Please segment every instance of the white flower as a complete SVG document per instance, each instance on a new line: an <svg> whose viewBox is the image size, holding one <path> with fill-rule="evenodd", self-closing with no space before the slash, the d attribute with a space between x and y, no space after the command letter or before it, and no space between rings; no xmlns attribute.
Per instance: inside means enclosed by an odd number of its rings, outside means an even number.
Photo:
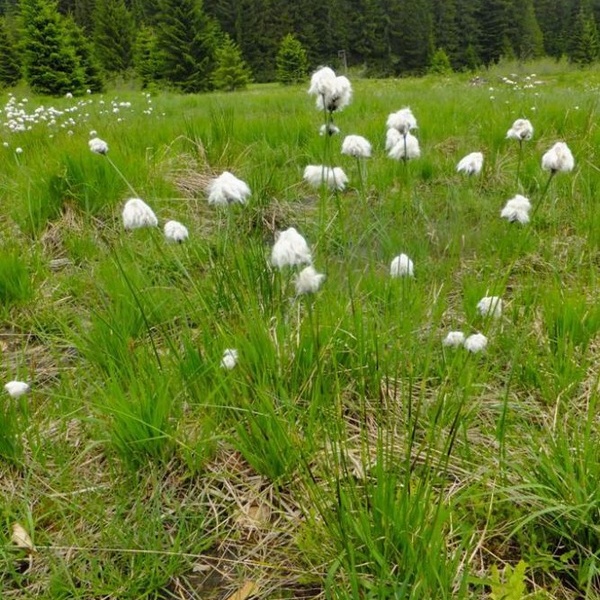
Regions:
<svg viewBox="0 0 600 600"><path fill-rule="evenodd" d="M477 307L478 312L484 317L490 316L494 318L499 318L502 314L502 299L497 296L485 296L478 302Z"/></svg>
<svg viewBox="0 0 600 600"><path fill-rule="evenodd" d="M74 98L73 97L73 94L71 92L67 92L65 95L65 98L70 99Z"/></svg>
<svg viewBox="0 0 600 600"><path fill-rule="evenodd" d="M320 287L325 278L325 275L319 273L311 266L307 266L295 277L295 286L297 295L316 293Z"/></svg>
<svg viewBox="0 0 600 600"><path fill-rule="evenodd" d="M487 337L480 333L476 333L478 334L473 334L466 338L464 342L464 348L468 351L473 353L477 353L485 349L487 345L488 341Z"/></svg>
<svg viewBox="0 0 600 600"><path fill-rule="evenodd" d="M313 73L309 89L307 94L314 95L320 95L325 94L334 83L336 76L334 71L328 67L321 67Z"/></svg>
<svg viewBox="0 0 600 600"><path fill-rule="evenodd" d="M126 230L136 229L146 227L154 227L158 225L158 220L152 209L142 200L138 198L132 198L126 201L122 214L123 224Z"/></svg>
<svg viewBox="0 0 600 600"><path fill-rule="evenodd" d="M18 147L15 149L15 153L19 154L23 153L23 149L20 147Z"/></svg>
<svg viewBox="0 0 600 600"><path fill-rule="evenodd" d="M389 157L397 160L418 158L420 155L420 149L418 139L410 133L405 134L399 142L394 145L388 153Z"/></svg>
<svg viewBox="0 0 600 600"><path fill-rule="evenodd" d="M521 195L517 194L514 198L508 200L506 204L500 213L501 217L506 219L510 222L518 222L524 224L529 223L529 213L531 206L529 199Z"/></svg>
<svg viewBox="0 0 600 600"><path fill-rule="evenodd" d="M574 159L572 154L566 143L562 142L557 142L552 148L543 155L542 162L542 169L551 171L553 174L559 171L566 172L570 172L574 167Z"/></svg>
<svg viewBox="0 0 600 600"><path fill-rule="evenodd" d="M89 133L90 137L96 137L97 135L97 131L95 130L91 130Z"/></svg>
<svg viewBox="0 0 600 600"><path fill-rule="evenodd" d="M358 135L347 135L342 144L341 153L358 158L367 158L371 156L371 143L365 138Z"/></svg>
<svg viewBox="0 0 600 600"><path fill-rule="evenodd" d="M6 148L10 147L9 146L9 143L7 142L3 142L3 146Z"/></svg>
<svg viewBox="0 0 600 600"><path fill-rule="evenodd" d="M508 139L513 139L518 141L529 140L532 138L534 130L532 125L530 121L526 119L517 119L512 126L508 131L506 137Z"/></svg>
<svg viewBox="0 0 600 600"><path fill-rule="evenodd" d="M469 154L460 160L456 168L457 172L463 172L469 175L475 175L480 173L483 165L484 158L482 152L474 152Z"/></svg>
<svg viewBox="0 0 600 600"><path fill-rule="evenodd" d="M236 203L245 204L251 193L249 186L243 181L234 176L231 172L225 171L218 177L212 180L207 188L208 196L208 203L213 205L224 206Z"/></svg>
<svg viewBox="0 0 600 600"><path fill-rule="evenodd" d="M309 165L305 168L303 177L305 181L313 187L319 187L324 183L331 189L343 190L348 182L348 178L344 172L340 167L331 168L320 165Z"/></svg>
<svg viewBox="0 0 600 600"><path fill-rule="evenodd" d="M25 394L30 390L30 386L26 383L21 381L11 381L5 384L5 389L12 398L17 398Z"/></svg>
<svg viewBox="0 0 600 600"><path fill-rule="evenodd" d="M414 268L413 261L405 254L400 254L393 259L391 263L390 270L390 275L393 277L414 276Z"/></svg>
<svg viewBox="0 0 600 600"><path fill-rule="evenodd" d="M465 334L461 331L450 331L447 335L442 342L443 346L447 347L451 347L455 348L463 345L465 340Z"/></svg>
<svg viewBox="0 0 600 600"><path fill-rule="evenodd" d="M332 123L328 124L322 124L319 130L319 134L324 137L327 133L330 136L336 135L340 133L340 129Z"/></svg>
<svg viewBox="0 0 600 600"><path fill-rule="evenodd" d="M238 351L235 349L227 349L223 352L223 356L221 362L221 367L231 371L237 364L238 360Z"/></svg>
<svg viewBox="0 0 600 600"><path fill-rule="evenodd" d="M402 135L406 135L409 131L418 127L417 122L410 108L406 107L389 115L387 121L387 125L388 129L392 128L397 130Z"/></svg>
<svg viewBox="0 0 600 600"><path fill-rule="evenodd" d="M291 227L286 230L276 234L276 241L272 249L271 258L271 262L275 267L282 268L286 266L295 266L305 264L312 264L312 259L311 252L306 241L303 236L299 234L295 228Z"/></svg>
<svg viewBox="0 0 600 600"><path fill-rule="evenodd" d="M388 152L397 144L402 141L403 141L403 137L397 129L393 128L388 128L386 135L386 139L385 148Z"/></svg>
<svg viewBox="0 0 600 600"><path fill-rule="evenodd" d="M311 78L311 82L308 93L317 96L316 103L317 108L321 110L325 109L330 113L341 110L350 103L352 95L352 88L349 80L344 76L340 76L336 77L334 71L328 67L322 67L313 74Z"/></svg>
<svg viewBox="0 0 600 600"><path fill-rule="evenodd" d="M108 144L104 141L97 137L93 137L95 138L90 139L88 143L91 151L95 153L105 155L108 151Z"/></svg>
<svg viewBox="0 0 600 600"><path fill-rule="evenodd" d="M180 243L188 238L188 229L184 225L177 221L171 220L166 222L164 226L164 233L167 240L176 242Z"/></svg>

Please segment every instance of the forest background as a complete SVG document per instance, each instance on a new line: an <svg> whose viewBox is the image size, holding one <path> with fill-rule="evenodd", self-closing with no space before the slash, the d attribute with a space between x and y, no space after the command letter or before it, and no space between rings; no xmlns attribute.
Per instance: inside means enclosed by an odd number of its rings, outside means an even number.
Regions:
<svg viewBox="0 0 600 600"><path fill-rule="evenodd" d="M144 88L156 86L192 93L213 90L243 88L249 81L294 83L303 79L309 70L325 63L339 69L350 68L370 77L417 75L429 72L473 70L492 65L503 58L525 60L548 56L581 65L591 64L600 57L599 29L600 0L326 0L319 2L307 0L76 0L2 0L0 7L0 84L11 87L24 79L34 92L57 95L100 91L109 83L137 80Z"/></svg>

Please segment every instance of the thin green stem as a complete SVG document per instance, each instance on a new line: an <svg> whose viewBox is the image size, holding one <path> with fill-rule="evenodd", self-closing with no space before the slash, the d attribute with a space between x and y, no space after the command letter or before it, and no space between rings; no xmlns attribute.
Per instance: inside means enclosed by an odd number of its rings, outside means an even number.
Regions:
<svg viewBox="0 0 600 600"><path fill-rule="evenodd" d="M106 159L109 163L115 170L122 179L126 184L134 196L139 198L139 195L124 175L112 160L106 155L105 154Z"/></svg>
<svg viewBox="0 0 600 600"><path fill-rule="evenodd" d="M516 175L516 186L518 190L519 188L520 174L520 169L522 161L523 147L523 140L519 139L519 148L518 159Z"/></svg>

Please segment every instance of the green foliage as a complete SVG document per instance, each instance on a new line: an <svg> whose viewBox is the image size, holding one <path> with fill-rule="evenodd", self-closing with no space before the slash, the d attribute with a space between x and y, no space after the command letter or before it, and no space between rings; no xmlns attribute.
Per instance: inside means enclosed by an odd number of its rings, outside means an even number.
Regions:
<svg viewBox="0 0 600 600"><path fill-rule="evenodd" d="M21 73L20 58L16 45L9 32L5 18L0 18L0 86L5 87L10 87L16 85L21 78Z"/></svg>
<svg viewBox="0 0 600 600"><path fill-rule="evenodd" d="M20 255L14 252L8 253L5 250L0 256L0 303L4 306L22 302L30 298L33 293L33 289L30 278L31 276L28 268Z"/></svg>
<svg viewBox="0 0 600 600"><path fill-rule="evenodd" d="M148 88L152 84L160 81L162 70L162 63L160 54L158 48L156 34L152 27L144 26L138 32L134 49L134 67L136 74L141 81L143 89Z"/></svg>
<svg viewBox="0 0 600 600"><path fill-rule="evenodd" d="M80 65L74 48L69 42L65 26L53 0L21 0L22 37L23 55L26 81L33 91L40 94L61 95L68 93L81 93L84 86L84 72Z"/></svg>
<svg viewBox="0 0 600 600"><path fill-rule="evenodd" d="M448 74L452 72L452 67L448 56L443 48L438 48L438 49L433 56L429 70L431 73L444 75Z"/></svg>
<svg viewBox="0 0 600 600"><path fill-rule="evenodd" d="M281 41L276 60L277 70L277 80L284 85L296 84L305 80L308 72L308 61L306 52L301 43L297 40L293 34L288 34Z"/></svg>
<svg viewBox="0 0 600 600"><path fill-rule="evenodd" d="M67 17L65 23L69 41L74 50L80 66L83 71L84 85L87 89L94 93L102 92L104 88L104 82L100 65L95 56L93 48L82 29L78 26L72 18Z"/></svg>
<svg viewBox="0 0 600 600"><path fill-rule="evenodd" d="M202 3L195 0L159 0L160 11L157 17L156 31L158 48L162 55L163 78L176 89L185 93L194 93L210 90L213 86L211 77L215 64L215 55L219 42L219 29L217 24L203 12Z"/></svg>
<svg viewBox="0 0 600 600"><path fill-rule="evenodd" d="M93 37L96 54L104 70L111 75L124 73L132 64L132 57L134 37L134 24L131 14L123 0L97 0L95 7L93 20L94 24Z"/></svg>
<svg viewBox="0 0 600 600"><path fill-rule="evenodd" d="M216 51L215 56L215 68L212 74L212 81L215 88L221 90L228 91L232 91L245 88L251 79L251 74L248 67L242 57L239 47L233 42L229 36L225 36L224 40L221 45Z"/></svg>
<svg viewBox="0 0 600 600"><path fill-rule="evenodd" d="M490 596L492 600L522 600L526 594L525 574L528 565L525 561L521 560L514 568L507 564L501 573L496 564L491 567L491 580L490 584L491 590Z"/></svg>
<svg viewBox="0 0 600 600"><path fill-rule="evenodd" d="M598 60L600 53L600 43L597 26L593 16L589 11L582 7L578 14L574 29L569 52L569 60L581 66L590 64Z"/></svg>

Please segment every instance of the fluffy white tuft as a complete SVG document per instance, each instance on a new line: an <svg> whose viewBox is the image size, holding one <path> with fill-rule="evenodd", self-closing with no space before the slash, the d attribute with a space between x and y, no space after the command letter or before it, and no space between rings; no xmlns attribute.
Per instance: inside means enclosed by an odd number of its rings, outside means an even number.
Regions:
<svg viewBox="0 0 600 600"><path fill-rule="evenodd" d="M468 351L473 353L477 353L482 351L486 348L488 341L487 337L480 333L476 333L478 334L473 334L467 337L464 342L464 348Z"/></svg>
<svg viewBox="0 0 600 600"><path fill-rule="evenodd" d="M208 199L208 203L212 205L225 206L236 203L245 204L251 193L249 186L243 181L233 175L232 173L225 171L218 177L212 180L207 187Z"/></svg>
<svg viewBox="0 0 600 600"><path fill-rule="evenodd" d="M324 137L326 134L330 136L336 135L340 133L340 129L335 125L332 123L328 123L330 124L322 124L319 130L319 134Z"/></svg>
<svg viewBox="0 0 600 600"><path fill-rule="evenodd" d="M164 233L167 240L180 243L186 240L189 234L188 229L184 225L177 221L172 220L165 223L164 228Z"/></svg>
<svg viewBox="0 0 600 600"><path fill-rule="evenodd" d="M105 155L108 151L108 144L103 140L97 137L93 137L95 138L90 139L88 143L91 151L95 153Z"/></svg>
<svg viewBox="0 0 600 600"><path fill-rule="evenodd" d="M347 183L348 183L348 179L343 170L339 167L330 168L319 165L309 165L305 168L303 177L305 181L313 187L319 187L324 183L331 189L344 190Z"/></svg>
<svg viewBox="0 0 600 600"><path fill-rule="evenodd" d="M469 154L460 160L456 168L457 172L463 172L469 175L475 175L480 173L482 169L483 163L484 158L482 152L474 152Z"/></svg>
<svg viewBox="0 0 600 600"><path fill-rule="evenodd" d="M517 119L512 126L508 131L506 137L508 139L513 139L519 141L529 140L532 138L534 131L533 127L530 121L526 119Z"/></svg>
<svg viewBox="0 0 600 600"><path fill-rule="evenodd" d="M335 73L330 67L321 67L312 74L308 95L321 95L326 93L334 84L336 77Z"/></svg>
<svg viewBox="0 0 600 600"><path fill-rule="evenodd" d="M387 125L388 129L392 128L398 131L402 135L406 135L409 131L418 127L416 119L408 106L402 109L389 115L387 121Z"/></svg>
<svg viewBox="0 0 600 600"><path fill-rule="evenodd" d="M238 353L237 349L227 349L223 351L223 356L221 362L221 367L231 371L237 364L238 360Z"/></svg>
<svg viewBox="0 0 600 600"><path fill-rule="evenodd" d="M463 345L465 340L465 334L461 331L450 331L447 335L442 342L443 346L447 347L451 347L455 348Z"/></svg>
<svg viewBox="0 0 600 600"><path fill-rule="evenodd" d="M5 389L12 398L17 398L25 394L30 390L30 386L26 383L21 381L11 381L5 384Z"/></svg>
<svg viewBox="0 0 600 600"><path fill-rule="evenodd" d="M566 143L562 142L557 142L552 148L543 155L542 162L542 168L555 173L559 171L564 172L569 172L573 170L574 166L574 159L572 154Z"/></svg>
<svg viewBox="0 0 600 600"><path fill-rule="evenodd" d="M340 111L350 103L352 96L352 88L349 80L344 76L337 76L326 92L317 96L316 105L319 110L326 109L329 113Z"/></svg>
<svg viewBox="0 0 600 600"><path fill-rule="evenodd" d="M388 153L389 157L397 160L418 158L420 155L420 149L418 139L410 133L408 133L401 137L399 142L394 145Z"/></svg>
<svg viewBox="0 0 600 600"><path fill-rule="evenodd" d="M272 249L271 258L271 263L276 267L280 269L287 266L295 266L312 263L312 255L307 243L303 236L297 232L295 228L291 227L286 230L276 234L276 241Z"/></svg>
<svg viewBox="0 0 600 600"><path fill-rule="evenodd" d="M297 295L316 293L319 289L325 278L325 275L319 273L311 266L307 266L295 277L295 286Z"/></svg>
<svg viewBox="0 0 600 600"><path fill-rule="evenodd" d="M154 227L158 225L158 220L152 209L142 200L138 198L130 198L125 204L122 214L124 229L129 230L147 227Z"/></svg>
<svg viewBox="0 0 600 600"><path fill-rule="evenodd" d="M321 67L311 76L311 82L308 93L316 96L316 105L319 110L326 110L331 113L336 111L340 111L350 103L352 95L352 87L350 82L346 76L336 76L334 71L328 67Z"/></svg>
<svg viewBox="0 0 600 600"><path fill-rule="evenodd" d="M367 158L371 157L372 148L370 142L364 137L357 135L347 135L342 144L341 153L358 158Z"/></svg>
<svg viewBox="0 0 600 600"><path fill-rule="evenodd" d="M485 296L478 302L477 307L478 312L484 317L488 317L499 318L502 314L502 299L497 296Z"/></svg>
<svg viewBox="0 0 600 600"><path fill-rule="evenodd" d="M529 217L529 213L531 206L529 199L521 195L517 194L514 198L508 200L500 214L502 218L506 219L510 222L518 222L524 224L528 223L530 219Z"/></svg>
<svg viewBox="0 0 600 600"><path fill-rule="evenodd" d="M390 275L393 277L402 277L407 276L411 277L414 276L414 265L412 260L405 254L400 254L393 259L391 263L390 270Z"/></svg>
<svg viewBox="0 0 600 600"><path fill-rule="evenodd" d="M397 144L403 140L403 137L398 130L393 128L389 128L386 133L386 138L385 149L389 152Z"/></svg>

